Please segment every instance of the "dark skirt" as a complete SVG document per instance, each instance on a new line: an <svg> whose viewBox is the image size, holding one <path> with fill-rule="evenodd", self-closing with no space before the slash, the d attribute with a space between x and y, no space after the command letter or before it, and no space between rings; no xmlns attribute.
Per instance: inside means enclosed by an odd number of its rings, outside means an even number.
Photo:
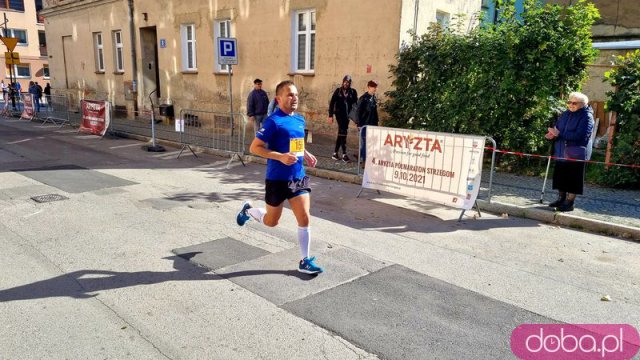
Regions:
<svg viewBox="0 0 640 360"><path fill-rule="evenodd" d="M556 161L555 164L553 178L553 188L561 192L566 192L574 194L583 194L583 190L585 173L585 162L561 161Z"/></svg>

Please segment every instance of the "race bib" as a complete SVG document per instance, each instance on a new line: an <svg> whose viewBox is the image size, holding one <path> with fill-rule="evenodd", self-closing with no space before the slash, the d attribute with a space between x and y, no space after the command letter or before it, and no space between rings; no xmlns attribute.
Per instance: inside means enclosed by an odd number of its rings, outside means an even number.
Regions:
<svg viewBox="0 0 640 360"><path fill-rule="evenodd" d="M289 151L297 156L304 156L305 145L304 144L304 138L292 138L294 139L290 139L290 149Z"/></svg>

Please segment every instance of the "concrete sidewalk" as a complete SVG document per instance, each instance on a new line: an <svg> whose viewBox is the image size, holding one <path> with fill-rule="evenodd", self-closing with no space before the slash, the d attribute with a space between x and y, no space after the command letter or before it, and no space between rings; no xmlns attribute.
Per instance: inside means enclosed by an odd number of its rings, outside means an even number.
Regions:
<svg viewBox="0 0 640 360"><path fill-rule="evenodd" d="M228 169L226 158L203 154L197 159L189 153L176 160L178 149L156 154L141 150L142 143L130 139L97 137L16 120L1 120L0 125L0 249L0 313L4 314L0 335L0 359L68 358L73 359L292 359L312 357L331 359L461 359L465 358L512 359L509 343L512 330L522 323L600 323L640 325L640 248L636 243L511 216L506 218L486 213L477 220L470 215L458 222L459 211L391 194L368 191L356 199L359 185L327 179L345 173L323 170L312 170L323 177L313 177L313 253L328 271L317 277L303 276L294 270L299 257L296 221L287 207L278 227L271 229L253 221L240 228L234 218L245 199L262 206L264 166L250 163L243 167L236 159ZM55 193L66 198L48 203L34 202L32 196Z"/></svg>

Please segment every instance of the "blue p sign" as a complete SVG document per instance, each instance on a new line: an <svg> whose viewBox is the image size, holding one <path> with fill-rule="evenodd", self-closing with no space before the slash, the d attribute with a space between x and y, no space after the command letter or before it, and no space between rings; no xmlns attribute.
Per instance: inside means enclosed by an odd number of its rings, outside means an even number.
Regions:
<svg viewBox="0 0 640 360"><path fill-rule="evenodd" d="M237 43L235 38L218 38L218 56L220 64L224 64L237 65L238 61L237 56Z"/></svg>

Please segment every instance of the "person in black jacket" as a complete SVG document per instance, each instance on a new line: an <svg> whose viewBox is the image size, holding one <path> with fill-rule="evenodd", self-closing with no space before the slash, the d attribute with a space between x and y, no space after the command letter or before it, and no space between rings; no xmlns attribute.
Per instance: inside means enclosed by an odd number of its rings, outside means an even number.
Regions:
<svg viewBox="0 0 640 360"><path fill-rule="evenodd" d="M331 98L329 105L329 122L333 124L333 116L335 115L338 125L338 133L336 141L335 148L332 159L337 160L341 160L348 163L350 160L347 154L346 143L349 121L348 115L354 105L358 99L357 91L351 87L352 80L351 76L347 75L343 77L342 86L335 90ZM339 157L338 153L340 148L342 148L343 157Z"/></svg>
<svg viewBox="0 0 640 360"><path fill-rule="evenodd" d="M378 122L377 99L375 95L378 85L377 81L370 80L367 85L367 92L360 97L357 112L358 124L358 128L361 137L360 148L360 156L361 162L363 165L366 157L366 126L377 126Z"/></svg>
<svg viewBox="0 0 640 360"><path fill-rule="evenodd" d="M267 114L269 103L269 99L267 94L262 88L262 79L254 79L254 89L249 93L247 101L247 114L249 118L254 124L254 132L259 131L263 122L267 116Z"/></svg>
<svg viewBox="0 0 640 360"><path fill-rule="evenodd" d="M549 128L545 137L549 140L554 140L554 154L556 158L553 177L553 189L557 189L559 193L558 199L548 205L562 212L574 210L574 202L577 194L583 194L583 190L585 171L585 163L577 160L589 160L592 143L591 139L592 131L594 126L593 111L588 104L588 96L578 92L574 92L569 95L568 110L562 114L553 128Z"/></svg>

